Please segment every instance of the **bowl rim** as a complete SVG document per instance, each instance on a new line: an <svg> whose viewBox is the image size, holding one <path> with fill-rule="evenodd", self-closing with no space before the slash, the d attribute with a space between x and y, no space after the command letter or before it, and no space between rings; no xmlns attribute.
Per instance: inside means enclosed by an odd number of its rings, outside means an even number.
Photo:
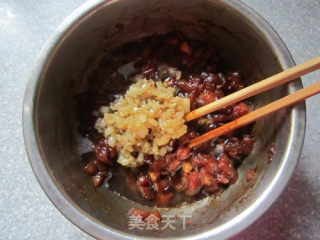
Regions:
<svg viewBox="0 0 320 240"><path fill-rule="evenodd" d="M23 121L23 128L24 142L26 147L28 158L34 173L41 187L55 207L70 221L79 228L93 237L100 239L137 239L135 235L126 233L102 224L91 217L78 207L74 205L69 197L65 195L56 183L50 171L42 159L37 139L37 132L35 128L35 118L34 114L36 106L37 94L39 92L40 84L39 80L46 71L53 55L58 44L76 24L83 20L101 6L115 2L110 0L92 0L83 4L69 15L59 26L43 47L32 69L30 77L27 83L24 98L22 115ZM164 238L167 239L209 239L214 237L216 239L224 239L233 236L246 228L261 216L276 200L287 184L298 162L303 145L306 125L306 104L303 102L293 107L290 115L291 129L289 138L284 156L278 172L261 195L250 206L237 216L226 223L213 229L201 233L184 237ZM294 61L289 51L280 37L267 21L261 16L248 6L240 1L234 0L229 0L222 3L236 10L257 28L264 35L271 47L277 54L278 60L283 69L289 68L295 65ZM302 88L302 81L299 79L289 84L289 93ZM155 239L148 237L143 237L139 236L139 239Z"/></svg>

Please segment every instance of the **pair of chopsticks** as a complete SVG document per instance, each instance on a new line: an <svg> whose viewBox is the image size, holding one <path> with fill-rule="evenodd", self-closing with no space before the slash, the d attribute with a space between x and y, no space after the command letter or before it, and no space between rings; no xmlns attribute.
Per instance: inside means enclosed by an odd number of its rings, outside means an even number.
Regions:
<svg viewBox="0 0 320 240"><path fill-rule="evenodd" d="M320 56L302 64L298 65L252 85L229 95L223 98L195 110L189 113L185 116L185 121L187 122L200 117L204 115L240 101L263 92L286 83L306 74L316 70L320 68ZM231 131L253 122L270 114L279 110L295 104L302 101L307 98L319 93L320 93L320 82L318 82L269 104L261 108L251 112L237 119L204 134L190 141L188 145L190 148L227 133Z"/></svg>

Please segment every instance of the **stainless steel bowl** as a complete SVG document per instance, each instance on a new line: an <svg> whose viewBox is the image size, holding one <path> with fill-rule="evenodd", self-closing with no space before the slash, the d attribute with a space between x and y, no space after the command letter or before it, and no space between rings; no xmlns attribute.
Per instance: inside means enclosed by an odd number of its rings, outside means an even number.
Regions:
<svg viewBox="0 0 320 240"><path fill-rule="evenodd" d="M197 1L187 0L117 0L113 1L91 0L72 13L60 26L44 47L35 65L25 93L23 120L25 142L31 164L41 186L55 206L72 222L87 233L100 239L140 239L155 238L188 239L225 239L244 229L266 211L279 195L287 183L297 163L303 143L305 128L305 104L301 103L293 108L281 111L257 122L254 129L257 139L254 150L239 169L239 179L218 199L207 198L197 203L170 209L161 209L162 214L192 214L192 223L183 230L181 221L176 223L176 230L167 229L156 231L128 231L128 209L139 204L123 198L105 188L94 189L88 176L84 175L80 154L85 145L82 139L75 136L76 126L74 115L73 96L79 89L84 88L88 71L102 54L112 48L128 41L155 33L164 33L176 28L191 37L212 41L224 54L224 59L242 70L248 83L255 82L294 65L294 61L281 39L270 26L256 13L239 1L205 0ZM258 107L303 87L299 79L292 83L269 91L254 98L255 106ZM272 162L267 165L267 147L274 142L276 146L276 153ZM245 178L247 170L258 165L257 178L248 183Z"/></svg>

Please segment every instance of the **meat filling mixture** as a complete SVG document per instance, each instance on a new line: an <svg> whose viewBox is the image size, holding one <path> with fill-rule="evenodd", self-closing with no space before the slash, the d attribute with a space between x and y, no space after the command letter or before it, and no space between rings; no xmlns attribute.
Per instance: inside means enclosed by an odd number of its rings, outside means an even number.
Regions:
<svg viewBox="0 0 320 240"><path fill-rule="evenodd" d="M92 176L93 186L98 187L105 183L113 190L128 198L154 206L175 206L180 203L198 200L209 195L217 197L229 186L237 181L237 169L252 150L255 140L251 134L252 124L190 149L187 145L190 140L202 134L240 117L253 110L250 102L241 102L227 107L187 123L184 122L184 115L189 112L239 90L245 86L240 72L236 71L222 61L212 44L186 38L183 34L174 32L166 35L156 35L125 44L106 54L92 71L89 77L87 90L76 96L77 114L80 124L80 133L93 143L92 151L84 154L85 172Z"/></svg>

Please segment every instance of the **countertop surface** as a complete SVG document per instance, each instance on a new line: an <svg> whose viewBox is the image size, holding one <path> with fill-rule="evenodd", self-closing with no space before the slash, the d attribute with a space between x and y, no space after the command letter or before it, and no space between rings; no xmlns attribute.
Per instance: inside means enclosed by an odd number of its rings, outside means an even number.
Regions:
<svg viewBox="0 0 320 240"><path fill-rule="evenodd" d="M0 0L0 7L0 152L0 160L1 164L0 173L1 184L0 193L0 239L93 239L72 224L54 207L41 189L30 167L24 146L22 130L22 110L24 90L33 64L42 47L45 42L65 17L82 4L85 0L52 0L44 1ZM307 100L307 128L305 141L300 161L290 182L280 197L267 212L248 228L231 239L304 239L320 239L320 130L319 126L320 116L320 95ZM320 0L243 0L265 18L275 29L283 39L297 63L301 63L320 54ZM320 80L320 71L301 78L305 86Z"/></svg>

